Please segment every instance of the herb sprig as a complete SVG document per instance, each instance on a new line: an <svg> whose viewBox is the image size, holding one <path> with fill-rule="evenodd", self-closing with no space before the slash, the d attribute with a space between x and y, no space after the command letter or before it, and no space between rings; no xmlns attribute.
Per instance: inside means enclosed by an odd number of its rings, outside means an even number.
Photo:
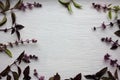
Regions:
<svg viewBox="0 0 120 80"><path fill-rule="evenodd" d="M66 9L67 7L67 9L71 15L72 11L73 12L71 7L71 3L73 3L74 7L79 8L77 9L81 9L83 7L81 5L77 3L73 0L66 1L62 0L58 0L60 4L61 3Z"/></svg>
<svg viewBox="0 0 120 80"><path fill-rule="evenodd" d="M100 4L92 3L92 6L98 11L104 10L102 11L107 12L108 12L108 18L111 19L112 19L113 15L112 16L113 12L115 14L114 19L118 19L118 17L120 10L120 6L118 5L112 6L112 4L105 5L103 6Z"/></svg>
<svg viewBox="0 0 120 80"><path fill-rule="evenodd" d="M31 76L30 76L30 66L27 66L27 67L26 66L24 70L21 69L20 64L21 64L21 62L25 62L26 63L26 61L25 60L29 60L30 61L30 59L33 59L34 57L31 58L28 57L28 58L26 57L25 51L23 51L19 56L12 64L9 65L2 72L0 72L0 79L2 79L3 77L6 77L6 80L19 80L20 77L23 71L23 75L25 76L23 78L24 80L30 80L31 79ZM13 65L15 67L17 68L16 70L12 70ZM29 55L32 56L32 55ZM14 76L12 77L12 76ZM35 55L34 55L35 56ZM13 78L13 79L12 79Z"/></svg>

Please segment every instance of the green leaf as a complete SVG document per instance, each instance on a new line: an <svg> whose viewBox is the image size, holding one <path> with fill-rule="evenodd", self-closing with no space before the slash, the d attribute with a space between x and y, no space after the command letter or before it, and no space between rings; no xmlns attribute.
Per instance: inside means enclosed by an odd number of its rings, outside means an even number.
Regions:
<svg viewBox="0 0 120 80"><path fill-rule="evenodd" d="M112 18L112 11L110 10L109 9L108 16L111 20Z"/></svg>
<svg viewBox="0 0 120 80"><path fill-rule="evenodd" d="M8 56L12 57L12 54L10 50L6 49L4 50L5 52Z"/></svg>
<svg viewBox="0 0 120 80"><path fill-rule="evenodd" d="M3 11L4 8L4 5L2 1L0 1L0 7Z"/></svg>
<svg viewBox="0 0 120 80"><path fill-rule="evenodd" d="M14 12L11 12L12 23L13 25L16 21L16 16Z"/></svg>
<svg viewBox="0 0 120 80"><path fill-rule="evenodd" d="M115 12L115 20L119 19L118 18L118 12Z"/></svg>
<svg viewBox="0 0 120 80"><path fill-rule="evenodd" d="M6 16L4 16L0 23L0 26L3 26L7 21L7 20Z"/></svg>
<svg viewBox="0 0 120 80"><path fill-rule="evenodd" d="M118 12L120 10L120 6L114 6L113 8L115 12Z"/></svg>
<svg viewBox="0 0 120 80"><path fill-rule="evenodd" d="M18 76L17 72L12 72L14 80L18 80L19 78L19 74Z"/></svg>
<svg viewBox="0 0 120 80"><path fill-rule="evenodd" d="M60 3L66 7L67 7L68 4L70 4L70 1L66 2L63 0L58 0Z"/></svg>
<svg viewBox="0 0 120 80"><path fill-rule="evenodd" d="M72 13L72 9L70 4L68 4L67 8L70 14Z"/></svg>
<svg viewBox="0 0 120 80"><path fill-rule="evenodd" d="M113 4L108 4L107 7L109 7Z"/></svg>
<svg viewBox="0 0 120 80"><path fill-rule="evenodd" d="M111 80L107 77L103 77L100 79L105 80Z"/></svg>
<svg viewBox="0 0 120 80"><path fill-rule="evenodd" d="M20 0L15 4L14 8L17 9L18 9L21 4L23 1L24 0Z"/></svg>
<svg viewBox="0 0 120 80"><path fill-rule="evenodd" d="M73 0L72 0L73 4L76 8L81 9L83 7L81 5L77 3Z"/></svg>
<svg viewBox="0 0 120 80"><path fill-rule="evenodd" d="M6 0L4 11L8 11L10 7L10 0Z"/></svg>
<svg viewBox="0 0 120 80"><path fill-rule="evenodd" d="M113 33L115 34L115 35L119 37L120 37L120 30L117 31Z"/></svg>

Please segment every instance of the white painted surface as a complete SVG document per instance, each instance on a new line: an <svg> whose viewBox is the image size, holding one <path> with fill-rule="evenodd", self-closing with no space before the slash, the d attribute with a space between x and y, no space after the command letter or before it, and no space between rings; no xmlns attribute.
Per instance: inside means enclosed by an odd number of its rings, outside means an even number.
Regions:
<svg viewBox="0 0 120 80"><path fill-rule="evenodd" d="M73 14L69 15L68 11L60 4L59 4L57 0L34 0L43 4L43 8L41 8L30 10L25 11L27 12L18 11L16 12L17 18L17 22L22 24L26 26L25 27L21 32L22 39L29 39L34 38L38 40L38 44L22 45L18 46L20 47L11 48L9 49L13 52L14 56L11 60L7 55L1 53L0 56L0 71L2 71L6 66L14 61L23 50L24 50L29 54L34 54L39 56L39 61L35 62L34 61L29 64L31 67L31 73L33 73L33 69L35 68L38 70L39 74L45 76L45 79L48 80L48 78L52 76L58 72L62 77L62 79L73 77L77 74L81 72L82 72L84 76L85 74L94 73L100 69L106 66L107 66L112 70L114 70L114 68L110 67L109 64L105 63L104 64L103 57L106 53L110 53L113 57L119 59L120 54L118 49L114 51L109 50L110 46L105 44L100 41L101 37L112 37L115 39L120 39L114 35L113 32L117 30L117 27L110 29L104 30L106 31L99 30L95 32L94 32L90 29L94 26L100 26L102 22L109 23L110 20L107 19L107 13L99 12L98 12L90 6L92 2L104 4L108 4L111 3L115 5L116 4L120 4L120 0L80 0L76 2L80 3L83 7L84 8L80 10L75 8L72 4ZM8 33L6 34L2 33L0 34L1 38L0 41L3 42L15 41L17 36L13 35L12 36ZM8 22L5 26L8 26L12 23ZM26 64L21 64L22 68L24 68ZM34 2L32 0L26 0L27 3L27 1ZM33 79L35 78L31 79L34 80L37 78ZM10 17L9 13L8 16Z"/></svg>

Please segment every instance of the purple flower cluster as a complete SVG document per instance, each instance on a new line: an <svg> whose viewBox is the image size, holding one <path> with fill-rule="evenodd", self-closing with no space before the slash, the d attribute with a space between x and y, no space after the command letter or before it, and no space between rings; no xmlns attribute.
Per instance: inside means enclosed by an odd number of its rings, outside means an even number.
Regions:
<svg viewBox="0 0 120 80"><path fill-rule="evenodd" d="M3 45L7 47L8 46L13 47L14 45L18 46L20 44L28 43L32 42L33 43L37 43L37 40L36 39L32 39L30 40L28 39L24 41L22 40L16 41L12 43L12 42L7 43L9 44L5 44Z"/></svg>
<svg viewBox="0 0 120 80"><path fill-rule="evenodd" d="M34 71L33 75L39 80L45 80L45 77L44 76L40 76L39 78L38 73L36 69L34 69Z"/></svg>
<svg viewBox="0 0 120 80"><path fill-rule="evenodd" d="M35 55L30 55L24 54L24 56L22 60L26 63L30 63L31 58L33 60L38 60L38 57Z"/></svg>
<svg viewBox="0 0 120 80"><path fill-rule="evenodd" d="M110 60L110 55L107 53L104 57L104 59L105 61Z"/></svg>
<svg viewBox="0 0 120 80"><path fill-rule="evenodd" d="M118 40L114 41L113 41L111 37L109 38L107 37L103 38L105 37L101 38L102 43L103 42L106 42L107 44L111 43L112 45L110 49L113 49L111 50L117 49L120 45L118 42Z"/></svg>
<svg viewBox="0 0 120 80"><path fill-rule="evenodd" d="M10 42L7 44L0 43L0 52L4 51L9 45L12 49L14 45L18 46L20 44L28 43L33 42L31 43L36 43L38 41L36 39L32 39L30 40L28 39L24 41L22 40L16 41L12 43L13 42Z"/></svg>
<svg viewBox="0 0 120 80"><path fill-rule="evenodd" d="M116 66L120 71L120 66L117 62L119 61L117 59L113 59L109 58L112 57L107 53L108 54L104 55L104 59L105 61L109 61L111 66L115 67Z"/></svg>
<svg viewBox="0 0 120 80"><path fill-rule="evenodd" d="M26 3L28 4L21 3L21 4L18 9L24 11L27 9L32 9L34 7L38 8L43 6L42 5L42 4L35 2L33 3Z"/></svg>
<svg viewBox="0 0 120 80"><path fill-rule="evenodd" d="M106 24L103 22L100 27L93 27L94 32L97 28L102 28L104 30L108 27L113 27L115 23L116 24L117 24L120 29L120 19L117 19L116 22L111 22L108 24Z"/></svg>
<svg viewBox="0 0 120 80"><path fill-rule="evenodd" d="M113 27L115 23L111 22L108 24L106 24L103 22L100 27L93 27L94 32L97 28L102 28L104 30L108 27Z"/></svg>
<svg viewBox="0 0 120 80"><path fill-rule="evenodd" d="M93 8L94 8L98 11L103 10L105 12L108 10L112 9L108 7L112 4L101 6L103 5L99 4L92 3Z"/></svg>

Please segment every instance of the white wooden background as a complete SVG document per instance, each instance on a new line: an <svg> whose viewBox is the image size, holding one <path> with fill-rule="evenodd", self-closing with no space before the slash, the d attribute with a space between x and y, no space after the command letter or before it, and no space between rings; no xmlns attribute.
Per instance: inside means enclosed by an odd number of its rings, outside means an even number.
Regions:
<svg viewBox="0 0 120 80"><path fill-rule="evenodd" d="M37 69L39 74L45 76L45 80L49 80L47 79L52 76L58 72L62 77L62 79L73 77L77 74L81 72L83 75L93 73L104 67L108 66L110 70L114 71L115 68L109 66L109 64L104 62L103 57L106 53L110 53L111 54L113 58L117 58L120 63L120 54L119 49L118 49L114 51L109 50L110 46L105 44L100 41L101 37L112 37L115 39L120 39L112 33L118 29L117 27L110 29L109 27L106 31L98 30L95 32L91 30L94 26L100 26L102 22L109 23L110 21L107 17L107 13L99 12L92 8L92 4L93 2L103 4L114 4L112 5L120 4L120 0L77 0L76 2L80 3L82 5L82 9L81 10L77 9L72 5L73 13L71 16L66 9L56 0L24 0L27 2L35 2L33 1L40 2L43 6L44 7L31 10L27 10L26 12L18 11L16 11L17 18L17 22L21 24L25 25L25 27L21 32L22 39L30 39L34 38L38 40L38 44L21 45L17 47L11 48L10 49L13 53L14 54L13 58L9 58L6 54L1 53L0 56L0 71L2 71L6 66L14 61L18 56L21 52L25 50L27 54L34 54L38 56L39 60L35 62L36 61L32 61L29 65L31 66L31 75L33 76L32 73L33 73L33 69ZM0 42L2 42L6 43L10 41L12 42L16 40L16 35L12 35L11 37L10 32L6 34L1 32L0 35ZM2 28L9 27L11 25L10 18L7 24ZM26 63L21 65L22 68L26 67ZM37 79L33 77L32 80L36 80ZM6 16L10 17L10 13ZM14 0L12 0L13 2L14 4Z"/></svg>

